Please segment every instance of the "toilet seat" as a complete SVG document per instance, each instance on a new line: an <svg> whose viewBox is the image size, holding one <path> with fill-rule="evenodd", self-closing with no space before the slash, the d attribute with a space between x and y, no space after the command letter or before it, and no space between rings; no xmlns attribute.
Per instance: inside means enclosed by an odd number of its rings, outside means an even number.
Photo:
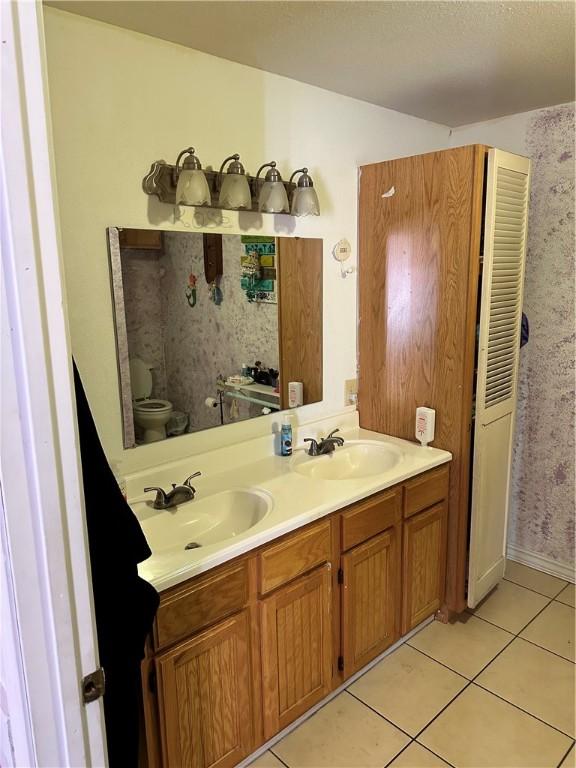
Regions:
<svg viewBox="0 0 576 768"><path fill-rule="evenodd" d="M169 401L157 399L145 399L145 400L134 402L133 406L133 410L142 412L146 412L144 411L159 413L166 410L172 410L172 405Z"/></svg>

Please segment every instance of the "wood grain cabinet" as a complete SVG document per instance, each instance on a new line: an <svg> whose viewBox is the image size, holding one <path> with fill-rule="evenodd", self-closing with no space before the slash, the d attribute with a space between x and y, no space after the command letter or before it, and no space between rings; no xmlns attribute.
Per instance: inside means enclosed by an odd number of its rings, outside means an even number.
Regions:
<svg viewBox="0 0 576 768"><path fill-rule="evenodd" d="M287 725L328 694L331 688L332 672L332 631L331 564L325 564L307 575L281 588L261 602L263 704L264 716L264 738L269 738Z"/></svg>
<svg viewBox="0 0 576 768"><path fill-rule="evenodd" d="M436 409L435 446L451 451L453 457L449 493L445 615L475 606L502 578L505 566L506 530L517 384L530 174L530 160L482 145L471 145L363 166L360 170L359 217L359 381L358 403L361 427L413 441L416 406L426 406ZM411 536L417 531L415 521L407 527Z"/></svg>
<svg viewBox="0 0 576 768"><path fill-rule="evenodd" d="M425 619L440 609L444 595L446 562L446 531L447 507L445 503L440 503L407 519L404 524L403 539L403 581L402 634L407 633Z"/></svg>
<svg viewBox="0 0 576 768"><path fill-rule="evenodd" d="M247 611L243 611L157 657L156 663L163 763L166 768L231 768L251 752L253 740L253 701L251 680L249 615Z"/></svg>
<svg viewBox="0 0 576 768"><path fill-rule="evenodd" d="M395 525L383 533L352 549L342 556L343 589L342 594L342 655L344 678L349 677L382 652L399 637L399 623L398 619L401 595L400 586L401 581L399 527Z"/></svg>
<svg viewBox="0 0 576 768"><path fill-rule="evenodd" d="M162 593L154 629L142 667L148 768L231 768L305 712L399 639L400 635L437 611L444 597L447 502L449 474L445 466L368 497L236 559Z"/></svg>

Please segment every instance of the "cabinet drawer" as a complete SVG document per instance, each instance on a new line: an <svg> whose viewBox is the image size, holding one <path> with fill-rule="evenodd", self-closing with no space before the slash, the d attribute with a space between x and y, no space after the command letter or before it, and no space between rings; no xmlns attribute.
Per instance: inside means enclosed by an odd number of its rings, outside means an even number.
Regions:
<svg viewBox="0 0 576 768"><path fill-rule="evenodd" d="M267 548L260 553L260 594L265 594L296 577L331 559L331 550L330 521L326 520L321 523L289 537L279 544Z"/></svg>
<svg viewBox="0 0 576 768"><path fill-rule="evenodd" d="M449 469L447 465L440 468L424 474L409 481L405 484L404 503L404 517L406 518L439 502L447 498L449 485Z"/></svg>
<svg viewBox="0 0 576 768"><path fill-rule="evenodd" d="M388 528L400 519L401 501L402 488L395 488L361 502L342 513L341 520L342 542L342 549L345 551L358 544L363 542Z"/></svg>
<svg viewBox="0 0 576 768"><path fill-rule="evenodd" d="M218 573L196 579L187 587L176 591L161 600L156 619L155 630L155 645L158 650L188 637L199 630L243 608L249 600L248 560L244 560L232 567L221 570Z"/></svg>

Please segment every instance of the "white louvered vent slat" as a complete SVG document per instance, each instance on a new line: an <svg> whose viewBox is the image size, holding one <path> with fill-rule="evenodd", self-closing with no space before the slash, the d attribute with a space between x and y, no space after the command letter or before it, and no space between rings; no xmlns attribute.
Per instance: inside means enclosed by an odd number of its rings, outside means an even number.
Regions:
<svg viewBox="0 0 576 768"><path fill-rule="evenodd" d="M484 396L484 408L489 408L511 397L514 391L515 361L521 310L521 296L528 180L526 174L503 168L497 168L496 184L492 273L491 277L486 368L486 380Z"/></svg>

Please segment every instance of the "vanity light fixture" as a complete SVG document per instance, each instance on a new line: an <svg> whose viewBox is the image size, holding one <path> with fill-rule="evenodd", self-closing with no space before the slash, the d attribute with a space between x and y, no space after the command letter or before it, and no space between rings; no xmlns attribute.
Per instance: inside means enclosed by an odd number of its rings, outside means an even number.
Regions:
<svg viewBox="0 0 576 768"><path fill-rule="evenodd" d="M175 166L163 160L154 161L142 182L142 188L146 194L157 197L160 202L173 205L203 206L218 209L287 214L295 216L320 215L319 204L312 180L306 167L295 170L288 181L283 181L274 161L263 164L255 177L246 173L238 153L228 156L217 171L210 166L204 170L192 146L179 153ZM292 180L299 174L297 184ZM264 169L268 169L265 175L261 175Z"/></svg>
<svg viewBox="0 0 576 768"><path fill-rule="evenodd" d="M249 184L245 174L245 169L239 159L239 154L234 154L225 159L220 167L219 176L220 185L219 206L226 209L251 209L252 205L252 196ZM224 166L231 161L226 170L224 175Z"/></svg>
<svg viewBox="0 0 576 768"><path fill-rule="evenodd" d="M295 216L319 215L320 213L318 197L314 188L312 179L309 175L306 166L293 172L289 180L291 184L295 175L301 174L298 180L296 188L292 194L291 214Z"/></svg>
<svg viewBox="0 0 576 768"><path fill-rule="evenodd" d="M176 187L176 203L181 204L198 206L211 205L211 198L210 189L204 172L193 147L188 147L179 154L173 172L173 180ZM181 168L179 163L183 157L185 157Z"/></svg>
<svg viewBox="0 0 576 768"><path fill-rule="evenodd" d="M264 182L260 190L258 201L258 209L260 212L273 213L288 213L290 209L287 192L281 176L276 167L276 161L263 164L259 169L256 176L256 183L257 183L264 168L269 168L264 178Z"/></svg>

